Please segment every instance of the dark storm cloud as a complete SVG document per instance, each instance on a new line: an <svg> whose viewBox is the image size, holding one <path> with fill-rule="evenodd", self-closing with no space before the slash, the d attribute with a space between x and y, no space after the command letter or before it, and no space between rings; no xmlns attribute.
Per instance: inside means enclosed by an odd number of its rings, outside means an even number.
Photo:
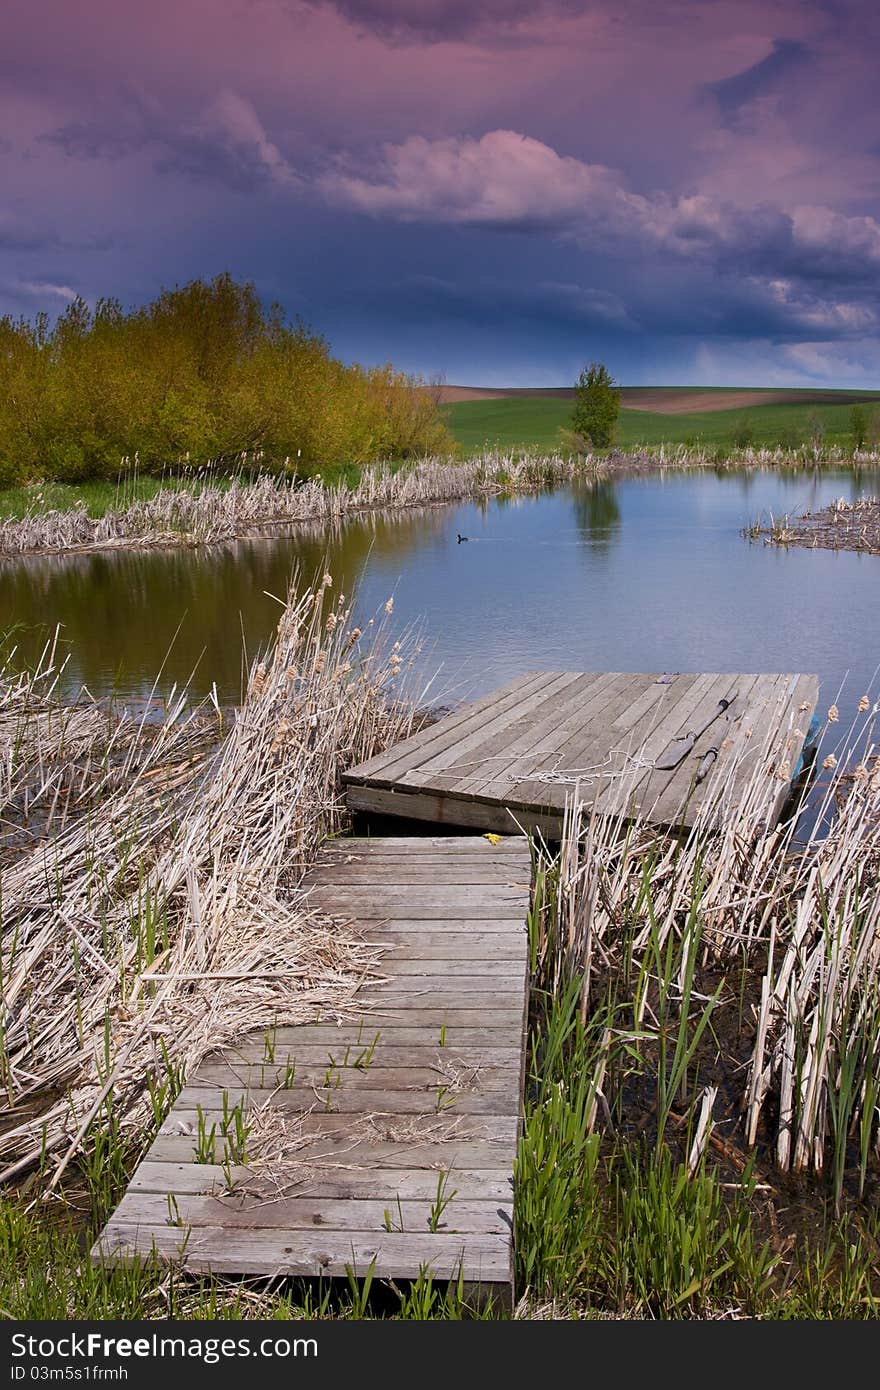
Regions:
<svg viewBox="0 0 880 1390"><path fill-rule="evenodd" d="M502 35L524 22L582 13L590 8L590 0L306 0L312 7L333 9L354 25L363 30L400 39L443 41L475 36Z"/></svg>
<svg viewBox="0 0 880 1390"><path fill-rule="evenodd" d="M42 137L73 159L120 161L146 153L156 171L192 180L218 182L235 192L246 193L274 184L290 186L298 182L298 176L268 135L252 104L235 92L223 88L201 112L176 121L128 92L121 97L119 109L107 111L89 121L67 123Z"/></svg>
<svg viewBox="0 0 880 1390"><path fill-rule="evenodd" d="M843 216L823 207L804 207L791 214L768 205L745 210L720 202L685 199L652 229L660 244L682 256L698 259L729 275L787 277L824 289L866 287L876 290L880 273L880 225L872 218Z"/></svg>
<svg viewBox="0 0 880 1390"><path fill-rule="evenodd" d="M809 59L809 50L805 44L794 40L774 40L772 52L768 56L735 75L707 85L705 90L715 98L722 115L728 121L736 117L741 109L768 91L779 88L789 74L805 66Z"/></svg>

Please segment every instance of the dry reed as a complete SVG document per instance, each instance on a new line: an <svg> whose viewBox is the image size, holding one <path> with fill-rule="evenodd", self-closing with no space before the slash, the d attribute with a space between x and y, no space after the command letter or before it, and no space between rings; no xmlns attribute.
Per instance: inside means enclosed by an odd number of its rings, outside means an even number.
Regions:
<svg viewBox="0 0 880 1390"><path fill-rule="evenodd" d="M853 502L840 498L818 512L758 520L745 530L745 534L751 539L763 538L767 543L880 554L880 498L864 497Z"/></svg>
<svg viewBox="0 0 880 1390"><path fill-rule="evenodd" d="M299 883L320 839L339 825L338 767L368 756L409 729L411 705L390 700L407 654L389 646L381 620L365 655L343 596L334 602L325 584L291 600L283 607L273 648L252 669L242 709L207 757L204 707L188 715L184 691L127 768L127 777L115 776L86 816L72 818L47 840L17 857L3 874L0 904L2 935L0 1086L4 1099L0 1148L6 1179L41 1160L53 1187L93 1126L111 1105L131 1136L150 1113L148 1090L197 1065L205 1053L255 1028L299 1022L345 1010L374 954L351 933L314 913Z"/></svg>
<svg viewBox="0 0 880 1390"><path fill-rule="evenodd" d="M777 796L779 748L767 740L741 793L733 791L738 760L755 752L741 744L711 783L692 829L680 840L670 839L641 819L631 823L625 814L629 788L621 784L615 808L599 817L584 806L576 790L568 802L550 929L538 933L538 968L544 960L555 993L579 979L584 1020L603 1008L608 978L615 978L628 1026L609 1026L597 1062L595 1088L602 1101L610 1051L623 1047L649 1051L662 1040L657 998L676 1015L682 1038L694 1036L695 1021L714 1012L721 998L697 993L695 980L740 977L725 990L727 1005L741 988L750 1015L748 1054L742 1059L742 1139L747 1149L762 1141L781 1171L833 1172L835 1196L840 1199L844 1169L857 1151L860 1188L869 1164L877 1161L880 1111L880 768L872 739L878 705L860 701L861 720L825 759L819 806L811 806L812 829L804 843L798 840L800 802L775 829L768 829ZM712 1090L690 1098L702 1102L694 1140L711 1135ZM634 989L627 999L620 991L621 970ZM544 855L539 861L549 872L552 860Z"/></svg>

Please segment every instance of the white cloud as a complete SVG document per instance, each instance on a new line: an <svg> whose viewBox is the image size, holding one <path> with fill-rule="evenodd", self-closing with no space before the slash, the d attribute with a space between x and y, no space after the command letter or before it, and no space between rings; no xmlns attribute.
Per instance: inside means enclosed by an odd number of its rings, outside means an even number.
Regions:
<svg viewBox="0 0 880 1390"><path fill-rule="evenodd" d="M841 254L859 256L870 262L880 264L880 222L870 216L845 216L827 207L811 205L802 205L794 209L792 215L795 239L801 246L820 250L831 249Z"/></svg>
<svg viewBox="0 0 880 1390"><path fill-rule="evenodd" d="M20 281L17 287L19 291L35 298L57 298L69 302L74 301L78 296L78 292L68 286L49 282L27 281Z"/></svg>
<svg viewBox="0 0 880 1390"><path fill-rule="evenodd" d="M381 162L370 177L339 169L324 176L319 183L326 195L361 211L411 221L520 226L550 226L571 225L595 208L606 210L618 200L627 198L617 175L608 168L560 155L544 143L510 130L494 130L477 139L467 137L432 140L412 135L400 144L386 144Z"/></svg>
<svg viewBox="0 0 880 1390"><path fill-rule="evenodd" d="M832 384L843 381L856 386L861 385L871 389L875 388L880 372L880 346L875 339L866 339L848 343L844 347L819 341L787 345L783 350L784 360L790 364L797 378L810 377L816 381Z"/></svg>
<svg viewBox="0 0 880 1390"><path fill-rule="evenodd" d="M253 105L234 91L224 88L209 106L198 132L208 138L217 138L244 163L257 166L275 183L282 186L299 184L299 176L269 137Z"/></svg>

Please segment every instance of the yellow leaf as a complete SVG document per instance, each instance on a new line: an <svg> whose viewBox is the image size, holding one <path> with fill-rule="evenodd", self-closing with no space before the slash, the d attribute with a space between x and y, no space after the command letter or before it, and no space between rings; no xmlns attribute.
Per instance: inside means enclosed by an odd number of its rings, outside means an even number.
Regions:
<svg viewBox="0 0 880 1390"><path fill-rule="evenodd" d="M498 834L490 832L486 832L483 837L491 844L496 845L502 841L502 836Z"/></svg>

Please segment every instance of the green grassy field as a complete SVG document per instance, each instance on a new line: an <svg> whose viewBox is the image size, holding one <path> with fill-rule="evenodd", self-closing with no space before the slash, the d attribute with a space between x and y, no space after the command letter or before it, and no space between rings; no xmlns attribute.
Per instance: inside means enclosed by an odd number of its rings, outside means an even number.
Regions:
<svg viewBox="0 0 880 1390"><path fill-rule="evenodd" d="M841 404L803 403L761 405L693 414L675 414L621 409L616 445L627 450L638 445L681 444L733 445L738 427L746 422L752 429L754 445L782 444L790 448L810 438L812 416L821 419L827 444L846 444L850 443L852 400ZM443 407L451 431L464 450L470 453L485 445L522 446L544 448L558 447L561 441L560 429L568 426L573 403L562 397L513 396L456 403ZM880 396L876 402L863 403L870 430L880 430Z"/></svg>

